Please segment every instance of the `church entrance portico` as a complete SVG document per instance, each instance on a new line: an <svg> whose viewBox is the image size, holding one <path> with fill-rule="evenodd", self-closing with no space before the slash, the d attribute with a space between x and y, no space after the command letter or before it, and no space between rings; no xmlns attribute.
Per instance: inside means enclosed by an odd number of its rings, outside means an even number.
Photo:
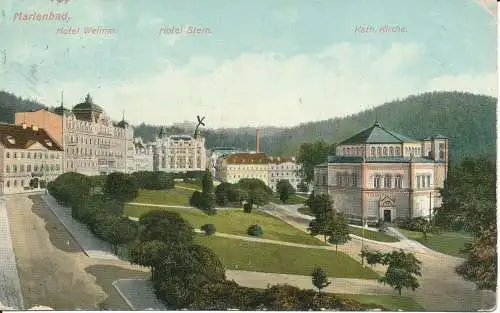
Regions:
<svg viewBox="0 0 500 313"><path fill-rule="evenodd" d="M381 198L379 202L379 219L383 219L382 220L387 223L390 223L395 219L396 215L396 207L395 200L388 196L386 196Z"/></svg>

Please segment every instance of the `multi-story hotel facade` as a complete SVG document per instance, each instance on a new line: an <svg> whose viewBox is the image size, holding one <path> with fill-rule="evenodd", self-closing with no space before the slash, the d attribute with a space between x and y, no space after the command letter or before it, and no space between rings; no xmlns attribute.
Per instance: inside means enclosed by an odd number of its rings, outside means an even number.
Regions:
<svg viewBox="0 0 500 313"><path fill-rule="evenodd" d="M274 192L276 188L277 183L281 180L288 180L295 190L297 190L297 186L301 180L300 169L300 165L296 163L295 157L284 158L282 157L269 157L268 171L269 171L268 177L269 181L268 184Z"/></svg>
<svg viewBox="0 0 500 313"><path fill-rule="evenodd" d="M38 191L46 189L47 183L53 180L62 173L62 169L63 149L57 141L53 138L43 129L36 127L29 127L25 124L21 125L16 125L0 124L0 195Z"/></svg>
<svg viewBox="0 0 500 313"><path fill-rule="evenodd" d="M135 170L134 158L135 150L133 139L133 128L124 120L114 124L101 107L93 102L88 94L83 102L78 104L71 110L64 108L63 104L53 112L43 109L33 112L20 112L15 114L15 123L19 125L25 124L37 126L44 129L64 148L63 171L68 172L72 171L87 175L93 175L108 174L112 172L122 172L129 173Z"/></svg>
<svg viewBox="0 0 500 313"><path fill-rule="evenodd" d="M448 162L448 139L440 134L420 140L415 140L396 133L383 127L380 123L376 122L373 126L339 143L336 149L336 156L330 156L326 163L318 165L315 169L314 178L314 192L329 194L333 203L333 210L344 213L352 218L374 221L382 219L388 223L399 217L421 217L430 218L434 209L441 206L441 201L439 189L443 187L447 176Z"/></svg>
<svg viewBox="0 0 500 313"><path fill-rule="evenodd" d="M267 186L269 183L269 169L268 171L269 158L263 153L248 153L236 153L222 156L218 160L217 170L218 168L217 176L222 182L238 183L241 178L254 178L262 180Z"/></svg>
<svg viewBox="0 0 500 313"><path fill-rule="evenodd" d="M166 137L158 137L153 144L154 150L154 155L153 166L155 171L175 172L204 171L207 167L207 154L205 148L205 138L201 136L195 138L188 135L174 135Z"/></svg>
<svg viewBox="0 0 500 313"><path fill-rule="evenodd" d="M153 163L154 157L154 150L152 144L145 144L142 139L143 138L137 137L139 138L134 138L134 142L135 148L134 161L135 167L134 172L143 171L154 171L154 167Z"/></svg>

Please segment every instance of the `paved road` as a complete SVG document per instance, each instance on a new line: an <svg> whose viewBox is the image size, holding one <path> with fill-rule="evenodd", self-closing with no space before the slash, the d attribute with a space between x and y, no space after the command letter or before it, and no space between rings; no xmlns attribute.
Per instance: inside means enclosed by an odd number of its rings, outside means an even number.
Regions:
<svg viewBox="0 0 500 313"><path fill-rule="evenodd" d="M484 290L477 290L475 284L465 280L454 271L455 267L463 262L462 259L434 252L430 253L427 247L421 248L422 245L411 240L406 240L399 243L406 250L414 252L419 260L422 262L422 276L419 280L421 287L415 291L408 294L430 311L466 311L489 310L496 306L496 293ZM280 206L275 206L269 212L293 226L306 232L309 223L289 210ZM340 250L348 254L355 259L360 260L359 254L361 250L361 241L354 238L350 242L339 247ZM364 244L370 250L378 250L383 252L387 252L401 248L390 243L384 243L373 241ZM381 266L373 268L382 274L385 273L385 268Z"/></svg>
<svg viewBox="0 0 500 313"><path fill-rule="evenodd" d="M24 310L23 298L16 264L16 261L12 245L12 241L7 210L7 200L1 197L0 198L0 310L2 307L19 310Z"/></svg>
<svg viewBox="0 0 500 313"><path fill-rule="evenodd" d="M51 307L57 310L65 310L88 309L93 310L108 309L129 310L128 306L112 286L112 282L120 278L143 276L147 275L147 269L131 265L127 262L108 259L92 259L87 256L59 220L44 203L40 196L29 197L21 195L11 197L7 204L10 226L12 230L12 243L16 257L17 265L26 309L38 305Z"/></svg>

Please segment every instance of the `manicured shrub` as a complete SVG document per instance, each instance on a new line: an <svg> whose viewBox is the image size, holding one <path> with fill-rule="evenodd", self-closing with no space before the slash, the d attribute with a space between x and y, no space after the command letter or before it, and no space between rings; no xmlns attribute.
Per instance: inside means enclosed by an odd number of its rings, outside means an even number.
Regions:
<svg viewBox="0 0 500 313"><path fill-rule="evenodd" d="M205 232L206 235L211 235L215 234L216 230L216 228L214 224L203 224L200 229Z"/></svg>
<svg viewBox="0 0 500 313"><path fill-rule="evenodd" d="M249 227L247 231L248 235L254 236L257 237L261 237L263 234L263 230L261 226L257 224L254 224Z"/></svg>

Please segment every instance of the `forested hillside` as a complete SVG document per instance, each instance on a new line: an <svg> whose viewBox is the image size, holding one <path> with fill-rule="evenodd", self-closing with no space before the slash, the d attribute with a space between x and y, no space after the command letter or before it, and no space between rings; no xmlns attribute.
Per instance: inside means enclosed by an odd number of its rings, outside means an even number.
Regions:
<svg viewBox="0 0 500 313"><path fill-rule="evenodd" d="M34 109L38 109L44 107L43 105L35 101L28 100L22 99L10 93L0 91L0 122L7 123L14 123L15 117L15 112L30 111Z"/></svg>
<svg viewBox="0 0 500 313"><path fill-rule="evenodd" d="M377 119L387 128L416 139L420 139L438 133L450 138L450 157L455 160L462 159L466 156L480 156L495 158L496 154L496 98L460 92L433 92L409 97L383 104L372 109L351 116L301 124L295 127L287 128L267 127L260 130L261 137L260 150L272 155L297 155L301 143L314 141L322 139L329 143L338 142L369 126ZM247 150L255 150L256 140L254 127L232 129L205 129L206 147L228 146ZM14 111L24 111L39 108L44 105L31 101L21 99L9 93L0 92L0 122L14 122ZM143 124L136 126L135 135L141 137L146 141L151 141L159 132L160 127ZM167 135L192 133L192 129L186 130L178 126L166 126L163 131ZM210 127L210 120L207 116L207 126Z"/></svg>
<svg viewBox="0 0 500 313"><path fill-rule="evenodd" d="M308 123L285 130L276 136L267 137L260 141L263 150L271 154L295 154L302 142L314 141L320 139L330 142L338 142L369 126L377 119L386 127L414 139L421 139L433 134L441 134L449 137L450 158L455 160L462 159L466 156L483 156L492 158L496 157L496 98L459 92L433 92L410 97L381 105L372 110L365 111L348 117L331 119L324 121Z"/></svg>

